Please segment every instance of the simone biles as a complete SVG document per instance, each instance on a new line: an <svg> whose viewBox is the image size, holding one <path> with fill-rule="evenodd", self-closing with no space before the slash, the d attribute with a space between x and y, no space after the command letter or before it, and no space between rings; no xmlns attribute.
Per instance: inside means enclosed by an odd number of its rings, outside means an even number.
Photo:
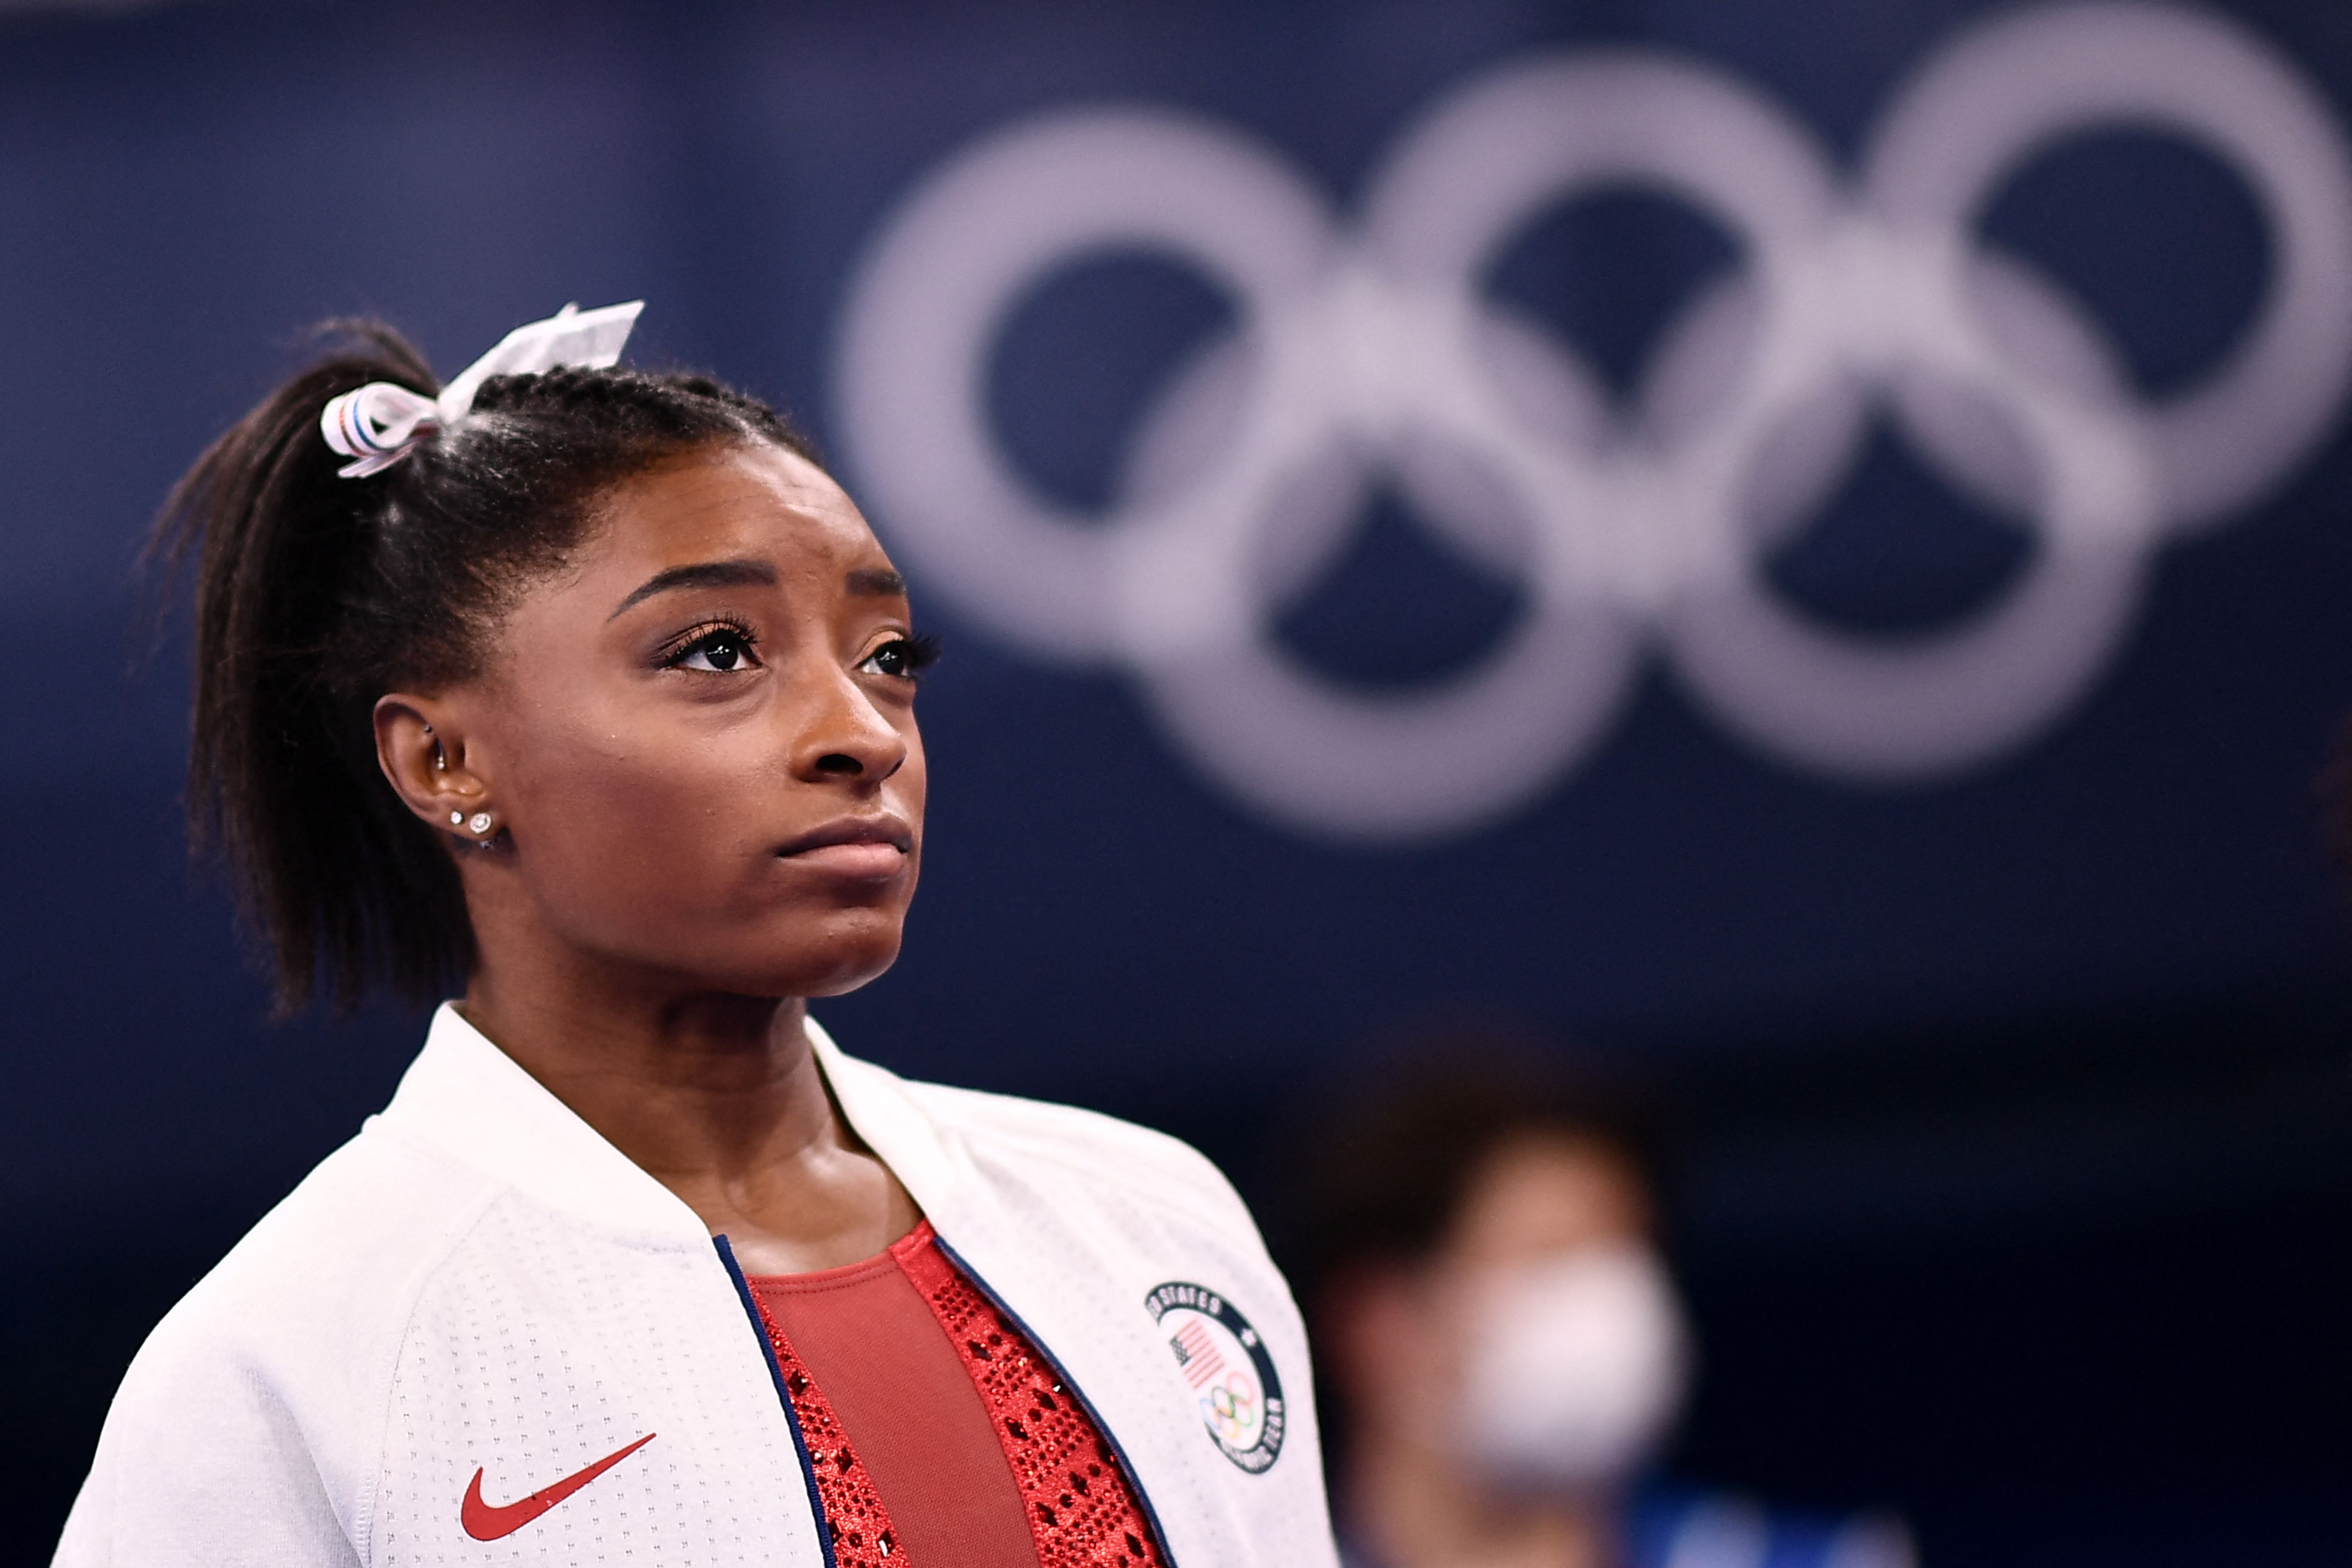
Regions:
<svg viewBox="0 0 2352 1568"><path fill-rule="evenodd" d="M1082 1110L904 1080L837 1050L803 1005L866 984L893 963L920 863L927 776L914 703L930 646L914 633L904 583L851 500L774 411L708 379L614 368L635 306L524 327L446 388L400 337L363 325L220 437L174 492L159 535L197 579L193 824L225 852L273 953L281 1002L449 994L393 1100L250 1233L154 1331L123 1382L58 1552L62 1564L766 1563L845 1568L1317 1567L1333 1563L1298 1316L1244 1207L1211 1164L1175 1141Z"/></svg>

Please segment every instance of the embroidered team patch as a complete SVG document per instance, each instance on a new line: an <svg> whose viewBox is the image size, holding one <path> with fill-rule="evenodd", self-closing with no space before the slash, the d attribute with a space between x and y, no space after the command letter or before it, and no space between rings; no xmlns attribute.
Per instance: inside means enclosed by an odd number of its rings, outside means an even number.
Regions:
<svg viewBox="0 0 2352 1568"><path fill-rule="evenodd" d="M1171 1281L1152 1289L1145 1303L1166 1337L1182 1379L1212 1438L1232 1463L1253 1475L1268 1469L1279 1456L1285 1433L1285 1408L1278 1377L1270 1354L1250 1321L1221 1295L1195 1283Z"/></svg>

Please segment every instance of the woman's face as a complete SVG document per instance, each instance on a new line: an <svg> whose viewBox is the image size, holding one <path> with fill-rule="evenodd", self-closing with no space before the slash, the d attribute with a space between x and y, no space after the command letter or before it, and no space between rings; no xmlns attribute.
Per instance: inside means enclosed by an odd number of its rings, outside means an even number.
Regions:
<svg viewBox="0 0 2352 1568"><path fill-rule="evenodd" d="M684 989L772 997L836 994L875 977L895 959L919 864L927 769L912 704L923 650L913 639L904 584L848 496L814 464L772 446L743 444L703 450L626 479L603 498L585 540L562 573L529 590L505 618L480 679L453 699L463 728L465 769L478 777L509 841L468 867L468 900L520 900L544 933L590 961Z"/></svg>
<svg viewBox="0 0 2352 1568"><path fill-rule="evenodd" d="M1438 1446L1453 1444L1456 1434L1429 1413L1455 1406L1473 1352L1478 1304L1515 1274L1562 1258L1648 1246L1653 1224L1647 1190L1640 1174L1623 1157L1592 1140L1565 1132L1532 1131L1509 1138L1489 1152L1472 1175L1452 1222L1429 1257L1410 1267L1391 1266L1370 1272L1328 1305L1328 1356L1358 1418L1394 1438ZM1398 1361L1399 1345L1414 1347L1410 1363Z"/></svg>

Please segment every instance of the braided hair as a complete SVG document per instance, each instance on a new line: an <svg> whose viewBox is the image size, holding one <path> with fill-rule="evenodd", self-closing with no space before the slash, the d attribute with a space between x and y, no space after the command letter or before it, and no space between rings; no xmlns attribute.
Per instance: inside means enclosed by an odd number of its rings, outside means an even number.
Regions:
<svg viewBox="0 0 2352 1568"><path fill-rule="evenodd" d="M415 817L380 773L372 710L385 691L442 688L478 674L488 640L520 592L558 568L580 542L599 496L631 475L698 447L769 443L814 461L814 449L770 406L705 377L618 369L565 369L486 380L468 416L378 475L345 479L319 429L329 399L379 380L433 395L440 386L420 353L388 326L345 321L322 329L331 352L285 384L216 440L174 489L156 521L149 548L173 573L192 566L195 584L194 687L188 798L192 847L226 861L246 918L270 952L279 1016L300 1010L324 989L345 1013L378 985L413 1002L432 1001L473 967L475 941L455 862L437 834Z"/></svg>

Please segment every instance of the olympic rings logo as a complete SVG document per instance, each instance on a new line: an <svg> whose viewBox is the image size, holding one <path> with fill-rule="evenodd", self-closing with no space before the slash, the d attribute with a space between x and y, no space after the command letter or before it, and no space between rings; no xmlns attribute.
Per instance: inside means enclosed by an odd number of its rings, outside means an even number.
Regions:
<svg viewBox="0 0 2352 1568"><path fill-rule="evenodd" d="M1234 1371L1220 1384L1214 1384L1198 1400L1204 1420L1223 1442L1237 1448L1250 1447L1258 1428L1257 1394L1245 1374Z"/></svg>
<svg viewBox="0 0 2352 1568"><path fill-rule="evenodd" d="M2050 725L2086 691L2131 626L2153 552L2259 496L2329 431L2352 363L2352 163L2325 102L2277 53L2221 17L2150 5L2091 3L2007 15L1941 47L1879 121L1850 181L1788 114L1742 82L1679 58L1616 51L1526 58L1472 79L1423 114L1373 179L1354 232L1276 154L1223 125L1137 107L1051 115L995 134L936 170L885 226L847 300L835 383L846 450L883 525L927 581L1003 638L1040 657L1129 670L1176 743L1238 797L1294 827L1328 837L1399 841L1474 827L1517 808L1595 746L1651 650L1728 730L1792 763L1860 780L1928 780L1997 756ZM2268 221L2272 275L2257 320L2210 378L2164 400L2138 398L2096 321L2026 263L1979 245L1975 223L2010 174L2064 137L2118 124L2179 132L2228 163ZM1192 266L1239 302L1237 326L1180 369L1146 416L1115 508L1094 524L1058 510L1008 468L987 427L983 366L1012 308L1049 272L1091 254L1139 248ZM1776 596L1761 564L1836 489L1879 409L1950 483L2018 515L2035 536L2029 565L1990 605L1930 637L1843 636ZM1385 697L1340 687L1283 654L1265 626L1343 550L1371 476L1382 470L1451 545L1529 584L1532 607L1486 663L1433 689ZM1479 292L1483 269L1528 221L1585 191L1633 185L1704 211L1741 241L1746 267L1679 315L1622 415L1573 347Z"/></svg>

